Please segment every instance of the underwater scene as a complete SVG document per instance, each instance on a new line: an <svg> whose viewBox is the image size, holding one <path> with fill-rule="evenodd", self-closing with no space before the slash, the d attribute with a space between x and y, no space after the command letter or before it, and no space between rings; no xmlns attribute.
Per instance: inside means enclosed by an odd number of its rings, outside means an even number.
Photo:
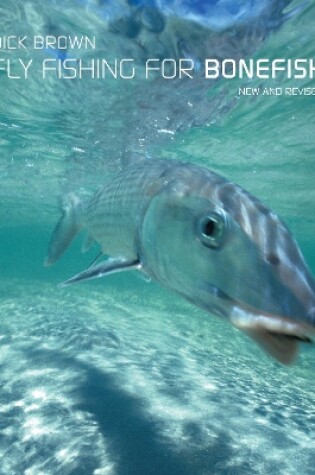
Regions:
<svg viewBox="0 0 315 475"><path fill-rule="evenodd" d="M0 0L0 365L0 475L310 475L315 473L315 288L315 157L315 53L314 36L315 4L310 0L106 0Z"/></svg>

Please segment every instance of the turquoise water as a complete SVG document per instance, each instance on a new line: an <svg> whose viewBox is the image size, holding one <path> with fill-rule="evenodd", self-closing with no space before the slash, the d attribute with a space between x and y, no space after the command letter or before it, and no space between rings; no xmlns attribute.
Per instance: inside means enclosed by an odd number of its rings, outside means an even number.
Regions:
<svg viewBox="0 0 315 475"><path fill-rule="evenodd" d="M242 185L279 213L296 237L310 267L315 274L314 243L315 163L314 96L238 96L238 88L245 84L242 80L218 81L213 87L198 78L178 84L164 80L58 80L55 74L41 80L40 68L44 58L55 58L53 51L35 51L30 48L26 51L1 51L1 59L34 59L29 79L14 80L0 70L1 219L0 224L0 361L0 474L188 475L313 474L315 465L315 347L303 344L297 363L291 367L280 367L237 330L198 309L153 282L145 282L134 273L110 276L106 279L63 289L56 284L88 266L97 253L96 247L82 256L79 238L60 262L50 269L42 266L52 230L59 216L57 197L71 190L85 198L126 163L143 156L181 159L204 165ZM100 4L69 1L44 3L0 0L1 35L95 35L98 51L71 51L71 57L89 58L95 54L108 57L135 57L142 72L141 46L134 39L108 32L109 20L102 16ZM212 38L213 49L235 54L236 47L258 58L314 58L313 30L315 8L311 1L304 10L262 40L259 29L235 45L235 35L218 33ZM249 87L315 87L314 81L281 79L252 81ZM153 57L155 47L172 44L170 37L142 37ZM196 45L191 42L191 51L196 55Z"/></svg>

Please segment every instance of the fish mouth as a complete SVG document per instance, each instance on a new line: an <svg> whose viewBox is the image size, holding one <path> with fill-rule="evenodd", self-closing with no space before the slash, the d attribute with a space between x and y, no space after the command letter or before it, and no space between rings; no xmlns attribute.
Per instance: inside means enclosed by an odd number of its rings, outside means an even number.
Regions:
<svg viewBox="0 0 315 475"><path fill-rule="evenodd" d="M307 322L300 319L267 312L253 307L229 296L216 287L212 287L211 293L215 295L228 306L228 319L233 325L244 332L258 343L265 351L282 364L288 365L293 363L297 355L299 342L312 343L312 339L315 335L315 327Z"/></svg>
<svg viewBox="0 0 315 475"><path fill-rule="evenodd" d="M306 322L293 318L261 311L250 307L240 302L235 302L230 317L231 323L249 336L269 354L279 362L285 365L289 365L293 363L297 357L299 342L310 343L312 342L311 336L315 335L315 328Z"/></svg>
<svg viewBox="0 0 315 475"><path fill-rule="evenodd" d="M248 329L263 329L272 334L279 335L284 335L301 341L308 342L312 341L309 335L315 335L315 328L306 322L282 315L270 313L255 309L241 302L235 300L234 302L232 311L230 315L230 321L238 328L245 331Z"/></svg>

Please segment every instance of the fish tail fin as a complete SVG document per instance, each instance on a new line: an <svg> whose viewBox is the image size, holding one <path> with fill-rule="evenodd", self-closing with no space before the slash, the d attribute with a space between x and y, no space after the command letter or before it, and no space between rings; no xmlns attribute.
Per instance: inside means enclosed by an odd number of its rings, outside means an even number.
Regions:
<svg viewBox="0 0 315 475"><path fill-rule="evenodd" d="M76 235L79 231L81 227L79 219L81 204L79 198L73 193L68 193L61 201L61 205L62 215L53 232L51 238L47 254L44 263L45 266L50 266L56 262L66 250Z"/></svg>

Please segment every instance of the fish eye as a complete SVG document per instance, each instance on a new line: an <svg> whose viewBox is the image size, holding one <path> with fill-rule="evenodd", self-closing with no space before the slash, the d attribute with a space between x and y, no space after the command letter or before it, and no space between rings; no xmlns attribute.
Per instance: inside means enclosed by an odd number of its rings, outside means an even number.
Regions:
<svg viewBox="0 0 315 475"><path fill-rule="evenodd" d="M215 249L219 248L223 244L226 228L226 224L225 220L223 216L214 212L203 217L199 222L198 236L201 241L205 246Z"/></svg>

